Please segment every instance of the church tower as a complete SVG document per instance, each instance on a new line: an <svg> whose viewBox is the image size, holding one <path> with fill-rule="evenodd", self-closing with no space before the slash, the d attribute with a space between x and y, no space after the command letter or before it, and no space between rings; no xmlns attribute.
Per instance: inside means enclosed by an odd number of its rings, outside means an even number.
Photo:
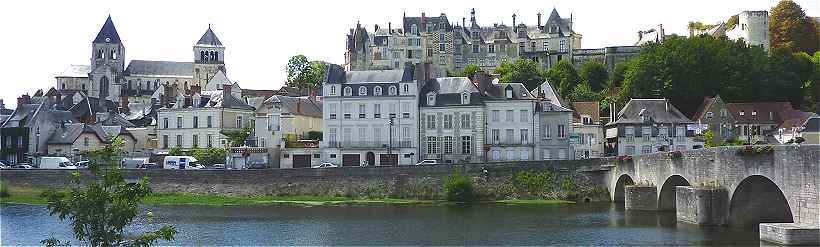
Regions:
<svg viewBox="0 0 820 247"><path fill-rule="evenodd" d="M226 73L224 61L224 54L225 48L214 33L209 25L207 30L193 47L194 57L194 72L193 70L194 79L193 84L204 88L208 81L219 71Z"/></svg>
<svg viewBox="0 0 820 247"><path fill-rule="evenodd" d="M87 90L88 96L111 100L115 102L119 101L121 79L124 69L125 49L109 14L103 26L92 43L91 72L89 73L90 89Z"/></svg>

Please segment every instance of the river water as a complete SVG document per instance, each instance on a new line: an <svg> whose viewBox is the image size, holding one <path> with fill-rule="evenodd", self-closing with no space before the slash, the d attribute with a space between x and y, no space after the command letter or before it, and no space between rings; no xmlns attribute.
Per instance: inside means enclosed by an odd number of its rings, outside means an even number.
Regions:
<svg viewBox="0 0 820 247"><path fill-rule="evenodd" d="M625 212L622 205L606 203L588 203L573 205L508 205L490 204L463 206L403 205L336 205L326 206L276 205L254 206L158 206L144 208L153 212L153 217L141 217L131 230L144 231L162 224L174 224L179 232L175 241L162 245L419 245L642 245L646 246L675 245L695 245L746 246L759 244L757 231L718 227L702 227L676 222L674 213L638 212ZM0 210L0 245L37 245L39 241L53 235L59 239L73 239L69 224L49 215L44 205L1 205ZM72 240L73 245L82 244Z"/></svg>

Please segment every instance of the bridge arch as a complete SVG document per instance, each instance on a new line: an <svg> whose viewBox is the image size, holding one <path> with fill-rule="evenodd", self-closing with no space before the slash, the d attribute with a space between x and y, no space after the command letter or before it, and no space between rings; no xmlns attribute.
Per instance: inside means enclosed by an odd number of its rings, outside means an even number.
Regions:
<svg viewBox="0 0 820 247"><path fill-rule="evenodd" d="M628 185L634 185L634 181L630 175L626 174L622 174L618 179L615 184L614 189L613 202L617 202L622 203L625 201L625 187Z"/></svg>
<svg viewBox="0 0 820 247"><path fill-rule="evenodd" d="M667 178L660 189L658 200L658 210L663 211L676 211L676 186L690 186L689 181L683 177L679 175L672 175Z"/></svg>
<svg viewBox="0 0 820 247"><path fill-rule="evenodd" d="M789 204L782 190L771 180L765 176L757 175L752 175L742 180L735 189L731 197L729 208L729 225L734 227L751 228L757 228L759 223L790 223L794 222L793 215Z"/></svg>

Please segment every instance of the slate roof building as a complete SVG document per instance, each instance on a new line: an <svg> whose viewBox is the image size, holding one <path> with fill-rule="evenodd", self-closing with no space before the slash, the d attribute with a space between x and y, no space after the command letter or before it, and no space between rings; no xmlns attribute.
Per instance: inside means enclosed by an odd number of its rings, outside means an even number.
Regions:
<svg viewBox="0 0 820 247"><path fill-rule="evenodd" d="M257 104L255 115L256 123L254 132L257 146L268 148L272 167L284 168L311 167L314 155L322 156L317 146L312 146L321 136L310 136L311 132L321 133L323 128L322 103L311 97L295 97L280 95L274 95ZM307 145L300 140L312 140L312 137L316 139ZM317 164L322 161L317 160ZM288 157L284 157L286 153Z"/></svg>
<svg viewBox="0 0 820 247"><path fill-rule="evenodd" d="M113 140L112 138L122 138L124 142L122 149L125 157L132 156L135 148L136 138L122 126L104 126L96 124L74 123L69 124L64 124L59 127L58 131L51 135L47 142L48 148L48 154L51 156L61 156L70 158L74 161L87 160L89 152L103 148Z"/></svg>
<svg viewBox="0 0 820 247"><path fill-rule="evenodd" d="M421 160L428 159L436 160L446 163L471 163L487 161L484 150L485 138L485 107L482 96L477 87L468 77L445 77L431 80L420 89L419 113L420 119L420 134L419 138L421 145Z"/></svg>
<svg viewBox="0 0 820 247"><path fill-rule="evenodd" d="M608 154L615 155L630 155L647 154L661 151L698 149L703 147L703 142L695 141L695 131L689 128L694 122L683 114L666 99L631 99L618 113L615 121L605 125L607 142L606 146Z"/></svg>
<svg viewBox="0 0 820 247"><path fill-rule="evenodd" d="M540 158L536 156L541 153L536 151L536 141L535 137L539 135L536 107L537 103L535 96L531 93L520 83L499 83L497 79L491 79L485 72L476 75L476 81L479 91L482 95L484 104L487 124L485 150L487 154L487 160L491 162L525 160L535 160ZM568 149L563 155L557 154L560 159L567 159ZM568 134L568 129L565 129L564 135ZM561 150L553 150L558 154Z"/></svg>
<svg viewBox="0 0 820 247"><path fill-rule="evenodd" d="M603 130L603 124L600 117L600 109L599 102L572 102L572 106L574 110L572 119L572 131L571 138L577 140L571 144L575 153L575 158L595 158L604 156L604 144L605 140Z"/></svg>
<svg viewBox="0 0 820 247"><path fill-rule="evenodd" d="M40 92L38 97L32 97L28 95L24 95L18 98L17 107L11 115L5 119L0 128L0 158L14 164L26 162L37 165L37 157L48 153L47 141L54 133L58 132L59 127L64 124L77 122L71 112L59 109L58 98L54 96L45 96Z"/></svg>
<svg viewBox="0 0 820 247"><path fill-rule="evenodd" d="M714 97L707 97L692 117L699 123L707 124L714 136L713 142L718 143L729 140L738 140L753 143L784 143L796 136L798 127L810 117L817 116L813 113L800 111L793 108L790 102L759 102L737 103L725 103L719 95Z"/></svg>

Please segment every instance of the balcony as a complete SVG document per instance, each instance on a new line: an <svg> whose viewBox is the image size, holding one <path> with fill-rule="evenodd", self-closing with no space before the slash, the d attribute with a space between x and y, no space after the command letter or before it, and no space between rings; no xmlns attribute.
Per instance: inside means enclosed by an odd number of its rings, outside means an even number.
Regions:
<svg viewBox="0 0 820 247"><path fill-rule="evenodd" d="M328 147L333 148L361 149L377 149L384 148L385 150L389 146L387 142L379 141L360 141L338 142L330 141ZM393 144L392 148L413 148L411 141L400 141L394 140L392 144Z"/></svg>
<svg viewBox="0 0 820 247"><path fill-rule="evenodd" d="M489 145L494 146L508 147L523 146L534 146L533 142L517 140L518 141L515 140L511 141L495 141L489 144Z"/></svg>

